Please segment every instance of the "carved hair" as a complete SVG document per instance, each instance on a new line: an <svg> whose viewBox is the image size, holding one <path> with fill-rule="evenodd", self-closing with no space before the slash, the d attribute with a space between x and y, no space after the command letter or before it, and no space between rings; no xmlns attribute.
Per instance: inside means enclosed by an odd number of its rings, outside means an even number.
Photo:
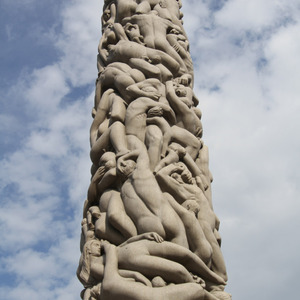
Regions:
<svg viewBox="0 0 300 300"><path fill-rule="evenodd" d="M91 269L91 257L92 253L91 251L91 247L93 243L99 243L101 242L95 239L94 239L87 241L84 246L83 249L80 259L79 264L77 271L77 276L81 283L87 288L87 287L91 287L97 284L98 282L92 277L90 273Z"/></svg>

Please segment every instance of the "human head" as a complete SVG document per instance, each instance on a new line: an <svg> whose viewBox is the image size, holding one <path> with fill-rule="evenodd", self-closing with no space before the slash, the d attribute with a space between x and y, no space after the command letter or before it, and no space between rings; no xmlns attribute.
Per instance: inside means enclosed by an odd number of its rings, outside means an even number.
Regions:
<svg viewBox="0 0 300 300"><path fill-rule="evenodd" d="M154 277L151 281L152 287L163 287L167 285L167 284L162 277L158 276Z"/></svg>
<svg viewBox="0 0 300 300"><path fill-rule="evenodd" d="M184 183L181 177L181 175L175 172L171 174L171 177L177 181L178 183L183 184Z"/></svg>
<svg viewBox="0 0 300 300"><path fill-rule="evenodd" d="M183 7L182 6L182 1L180 0L176 0L178 4L179 8Z"/></svg>
<svg viewBox="0 0 300 300"><path fill-rule="evenodd" d="M126 33L130 40L136 40L137 38L141 40L143 40L143 36L141 36L139 28L137 24L135 24L127 23L124 27L124 29Z"/></svg>
<svg viewBox="0 0 300 300"><path fill-rule="evenodd" d="M176 152L179 157L179 159L182 159L186 154L186 149L184 147L177 143L174 142L169 145L169 149L174 151L175 152Z"/></svg>
<svg viewBox="0 0 300 300"><path fill-rule="evenodd" d="M105 152L101 157L99 161L99 167L104 166L107 168L105 169L110 169L116 167L116 157L115 153L111 152Z"/></svg>
<svg viewBox="0 0 300 300"><path fill-rule="evenodd" d="M100 256L101 252L101 244L99 240L95 239L91 239L84 244L83 250L80 258L79 265L77 271L77 276L80 282L86 287L95 286L93 285L97 284L96 280L92 277L90 273L91 271L91 260L92 256Z"/></svg>
<svg viewBox="0 0 300 300"><path fill-rule="evenodd" d="M126 177L129 177L134 170L136 166L136 162L132 160L126 160L120 159L120 161L118 163L118 172Z"/></svg>
<svg viewBox="0 0 300 300"><path fill-rule="evenodd" d="M182 206L186 208L188 210L194 213L197 218L197 216L200 210L200 205L194 200L189 199L187 200L186 201L182 203Z"/></svg>
<svg viewBox="0 0 300 300"><path fill-rule="evenodd" d="M95 226L95 221L101 217L101 213L99 207L97 206L92 206L92 208L91 206L87 212L87 222L89 230L94 230Z"/></svg>
<svg viewBox="0 0 300 300"><path fill-rule="evenodd" d="M174 82L173 87L174 85L175 93L180 100L190 108L191 107L194 105L194 95L193 91L190 87Z"/></svg>

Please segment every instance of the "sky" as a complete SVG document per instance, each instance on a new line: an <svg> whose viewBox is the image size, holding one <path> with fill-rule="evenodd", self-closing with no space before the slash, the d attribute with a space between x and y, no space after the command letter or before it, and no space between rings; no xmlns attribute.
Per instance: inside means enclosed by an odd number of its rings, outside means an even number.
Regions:
<svg viewBox="0 0 300 300"><path fill-rule="evenodd" d="M300 265L299 250L300 206L299 202L300 188L300 140L298 131L300 127L300 22L300 0L183 0L184 26L189 38L195 73L194 90L200 101L199 107L203 112L204 141L210 150L210 168L215 180L212 185L214 209L221 222L222 247L227 267L229 279L226 290L237 300L269 300L296 299ZM103 1L97 0L13 0L0 0L0 136L0 299L5 300L69 300L78 299L82 287L75 275L80 255L79 244L83 203L85 199L90 179L89 139L95 80L97 76L96 61L97 47L101 34L100 22Z"/></svg>

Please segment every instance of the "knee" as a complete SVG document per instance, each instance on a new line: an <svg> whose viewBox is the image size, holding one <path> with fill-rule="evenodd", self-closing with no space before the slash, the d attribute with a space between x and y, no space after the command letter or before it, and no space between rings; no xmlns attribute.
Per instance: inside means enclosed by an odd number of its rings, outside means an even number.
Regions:
<svg viewBox="0 0 300 300"><path fill-rule="evenodd" d="M194 139L191 146L195 149L199 151L201 147L201 143L199 139Z"/></svg>
<svg viewBox="0 0 300 300"><path fill-rule="evenodd" d="M204 240L201 244L201 249L197 249L195 252L196 255L200 257L205 264L209 264L211 262L213 251L211 246L207 240Z"/></svg>
<svg viewBox="0 0 300 300"><path fill-rule="evenodd" d="M147 127L146 138L147 143L153 145L153 143L160 144L162 139L162 133L160 129L155 125L151 125Z"/></svg>
<svg viewBox="0 0 300 300"><path fill-rule="evenodd" d="M115 212L111 213L110 213L108 217L109 223L114 227L116 227L117 224L119 224L120 214Z"/></svg>
<svg viewBox="0 0 300 300"><path fill-rule="evenodd" d="M151 73L153 77L158 78L161 76L161 72L159 68L154 65L152 65L153 67L151 69ZM154 59L155 61L155 58Z"/></svg>
<svg viewBox="0 0 300 300"><path fill-rule="evenodd" d="M115 122L110 126L111 130L114 128L118 128L115 130L117 130L124 127L124 125L118 120Z"/></svg>
<svg viewBox="0 0 300 300"><path fill-rule="evenodd" d="M114 112L116 111L112 110L110 118L110 122L113 124L119 122L119 123L123 123L125 118L124 113L123 115L120 111Z"/></svg>
<svg viewBox="0 0 300 300"><path fill-rule="evenodd" d="M193 222L197 221L196 217L195 219L195 214L192 212L186 209L184 210L183 210L180 216L185 225L185 227L189 227L189 228L194 226Z"/></svg>
<svg viewBox="0 0 300 300"><path fill-rule="evenodd" d="M180 265L181 266L178 266L177 270L174 270L174 271L178 277L179 279L179 283L186 283L191 282L193 281L192 277L184 266Z"/></svg>

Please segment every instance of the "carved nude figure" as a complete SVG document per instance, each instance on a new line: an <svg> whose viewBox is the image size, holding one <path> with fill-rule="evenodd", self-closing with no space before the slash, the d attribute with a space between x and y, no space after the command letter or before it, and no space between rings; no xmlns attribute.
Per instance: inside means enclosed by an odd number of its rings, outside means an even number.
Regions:
<svg viewBox="0 0 300 300"><path fill-rule="evenodd" d="M162 157L165 157L168 147L171 142L175 142L181 145L186 148L186 150L193 159L197 157L200 147L200 141L190 132L185 129L180 127L176 125L170 126L168 122L164 118L155 116L149 116L146 120L148 124L154 124L158 126L161 130L163 135Z"/></svg>
<svg viewBox="0 0 300 300"><path fill-rule="evenodd" d="M98 205L98 203L100 195L100 190L104 191L104 190L110 186L105 183L109 180L110 182L109 177L113 176L115 172L116 162L115 153L111 152L105 152L101 157L97 164L96 170L92 173L92 176L90 185L88 189L87 197L87 201L89 204L89 206L96 205ZM86 212L88 208L87 207L85 212Z"/></svg>
<svg viewBox="0 0 300 300"><path fill-rule="evenodd" d="M92 113L93 121L90 128L90 139L91 179L83 209L80 246L81 255L77 275L84 287L80 296L84 300L231 300L231 295L224 291L227 280L227 273L220 247L219 220L213 210L211 195L212 176L209 170L208 151L202 140L203 131L201 122L202 112L197 106L199 102L193 91L194 72L188 40L182 24L181 0L103 0L102 35L98 45L97 63L98 75Z"/></svg>
<svg viewBox="0 0 300 300"><path fill-rule="evenodd" d="M101 74L99 80L101 84L98 91L99 99L96 103L100 102L100 98L103 91L110 87L115 87L121 96L124 101L128 104L134 100L139 97L146 97L167 104L169 103L166 99L165 87L157 78L152 78L146 79L143 73L137 69L133 69L127 65L122 63L111 63Z"/></svg>
<svg viewBox="0 0 300 300"><path fill-rule="evenodd" d="M128 215L133 221L139 233L154 231L158 233L163 237L173 242L188 248L188 243L183 224L178 216L166 199L164 198L162 193L153 174L149 168L149 159L146 147L135 135L128 135L127 139L130 152L120 157L117 162L117 172L123 177L124 182L121 188L121 196L124 204L125 210Z"/></svg>
<svg viewBox="0 0 300 300"><path fill-rule="evenodd" d="M105 132L111 124L117 121L124 122L125 118L126 111L126 107L123 99L115 93L113 89L109 89L102 95L101 102L100 100L95 112L95 116L90 129L90 142L91 148L95 144L96 140Z"/></svg>
<svg viewBox="0 0 300 300"><path fill-rule="evenodd" d="M182 32L184 32L185 37L186 36L182 24L182 19L183 15L180 9L182 6L181 0L139 0L140 3L136 9L136 13L139 14L146 14L150 13L151 10L157 12L160 17L170 21L174 24L180 27Z"/></svg>
<svg viewBox="0 0 300 300"><path fill-rule="evenodd" d="M224 280L209 269L200 258L187 249L176 244L164 241L157 233L150 232L132 238L116 248L116 253L118 260L118 267L122 270L137 272L150 279L156 276L162 277L166 282L179 284L182 283L192 283L197 282L201 283L200 279L191 275L190 272L210 282L218 284L225 284ZM88 287L90 278L100 281L105 276L104 272L103 257L101 254L101 244L107 244L107 242L101 242L95 239L87 242L84 246L81 259L82 263L79 265L77 274L80 280Z"/></svg>
<svg viewBox="0 0 300 300"><path fill-rule="evenodd" d="M120 193L117 190L109 189L104 191L101 197L100 196L99 206L102 212L107 212L109 223L121 233L123 237L127 239L138 234L135 226L133 222L126 213ZM106 237L101 237L104 238Z"/></svg>
<svg viewBox="0 0 300 300"><path fill-rule="evenodd" d="M176 163L183 160L187 153L186 149L182 146L180 144L172 142L168 147L166 151L167 153L167 155L161 159L154 169L154 175L156 175L156 173L164 167L170 164L175 163ZM163 150L162 153L164 152Z"/></svg>
<svg viewBox="0 0 300 300"><path fill-rule="evenodd" d="M117 12L115 2L114 0L104 0L103 13L101 19L102 28L104 28L111 24L115 23L116 17Z"/></svg>
<svg viewBox="0 0 300 300"><path fill-rule="evenodd" d="M90 207L87 213L87 217L88 221L89 229L94 231L94 235L98 238L109 240L112 243L118 245L122 243L127 239L137 234L134 224L126 214L121 199L112 199L113 196L119 197L111 194L109 190L108 193L103 195L108 198L108 207L106 211L100 210L98 206L94 206Z"/></svg>
<svg viewBox="0 0 300 300"><path fill-rule="evenodd" d="M90 152L90 156L93 163L94 163L96 166L100 158L103 153L109 150L110 144L117 153L122 152L128 152L127 147L126 135L134 135L138 137L141 141L145 141L146 127L146 119L147 117L146 112L151 108L156 107L161 110L165 116L170 122L171 124L175 122L175 117L174 113L171 108L167 105L163 103L157 102L149 98L141 97L132 102L128 107L126 112L125 123L125 127L121 122L117 121L112 124L96 141L93 145Z"/></svg>
<svg viewBox="0 0 300 300"><path fill-rule="evenodd" d="M167 98L171 106L175 112L177 117L177 126L184 128L189 131L197 137L201 138L203 133L202 124L198 114L193 107L198 104L198 99L195 98L193 91L190 87L177 83L174 81L168 81L166 84L166 88Z"/></svg>
<svg viewBox="0 0 300 300"><path fill-rule="evenodd" d="M140 33L143 37L143 40L146 46L151 48L160 50L169 55L179 63L181 69L180 73L183 74L188 73L188 69L180 55L177 52L170 44L167 39L167 33L174 29L175 29L179 32L181 29L170 21L162 18L158 16L153 12L148 14L137 14L123 20L123 24L130 23L137 24L139 28Z"/></svg>
<svg viewBox="0 0 300 300"><path fill-rule="evenodd" d="M162 116L163 116L172 124L176 123L176 118L174 113L170 106L160 102L155 101L149 98L144 97L140 97L131 103L128 107L126 112L125 123L126 135L134 135L138 137L143 143L145 139L146 128L147 124L147 112L151 109L156 108ZM165 122L169 124L166 120Z"/></svg>
<svg viewBox="0 0 300 300"><path fill-rule="evenodd" d="M227 281L226 268L221 250L215 235L214 234L215 228L218 228L218 220L203 192L197 185L195 181L188 183L186 179L182 178L180 174L184 171L185 167L181 164L177 165L172 164L165 167L159 171L156 175L157 180L163 190L171 194L180 204L190 200L195 201L198 209L197 214L198 219L205 236L212 248L212 260L217 267L214 271ZM187 176L187 172L185 172L185 176ZM194 208L190 205L190 209Z"/></svg>
<svg viewBox="0 0 300 300"><path fill-rule="evenodd" d="M129 281L123 276L124 271L118 269L118 265L119 261L116 247L108 243L103 243L102 248L106 255L105 265L103 272L103 282L91 288L86 288L87 295L92 295L98 298L94 299L115 300L119 300L121 298L125 300L137 300L141 299L141 295L143 295L143 299L148 300L172 300L176 299L187 300L217 300L217 298L205 291L200 284L194 283L186 283L153 288L146 285L147 284L141 285L141 278L134 278L135 274L125 274L128 279L130 277L136 281Z"/></svg>
<svg viewBox="0 0 300 300"><path fill-rule="evenodd" d="M206 261L210 260L211 250L209 245L203 237L203 231L196 221L196 217L177 207L167 194L163 194L154 176L149 167L149 159L144 144L134 136L128 136L128 144L131 152L120 157L117 162L117 169L124 177L124 182L121 189L121 195L126 212L133 221L139 233L154 231L170 241L177 244L188 248L189 243L193 251ZM134 143L135 147L130 147Z"/></svg>
<svg viewBox="0 0 300 300"><path fill-rule="evenodd" d="M169 43L179 55L183 61L187 69L188 73L192 75L193 77L193 65L191 56L189 52L189 43L187 39L181 32L176 29L173 29L167 34L166 38Z"/></svg>
<svg viewBox="0 0 300 300"><path fill-rule="evenodd" d="M103 154L108 151L115 151L116 153L123 152L128 152L126 139L125 128L123 124L121 122L117 121L112 124L96 141L93 145L90 152L90 157L94 165L97 165L99 160L102 155Z"/></svg>
<svg viewBox="0 0 300 300"><path fill-rule="evenodd" d="M179 73L180 66L178 62L169 55L159 50L146 47L132 41L120 40L117 44L113 45L113 44L109 45L108 50L108 55L102 60L107 64L119 61L131 65L135 62L139 62L141 65L144 61L144 66L148 62L143 58L146 58L151 61L153 65L161 64L169 70L174 76L181 73ZM139 65L135 63L135 67L138 69ZM147 68L142 65L143 70Z"/></svg>
<svg viewBox="0 0 300 300"><path fill-rule="evenodd" d="M197 158L196 161L195 161L199 169L205 178L205 182L207 183L207 187L204 192L205 195L209 202L211 208L213 208L212 202L211 187L211 182L213 181L213 177L209 169L209 156L208 147L203 143L205 142L201 141L201 147Z"/></svg>

